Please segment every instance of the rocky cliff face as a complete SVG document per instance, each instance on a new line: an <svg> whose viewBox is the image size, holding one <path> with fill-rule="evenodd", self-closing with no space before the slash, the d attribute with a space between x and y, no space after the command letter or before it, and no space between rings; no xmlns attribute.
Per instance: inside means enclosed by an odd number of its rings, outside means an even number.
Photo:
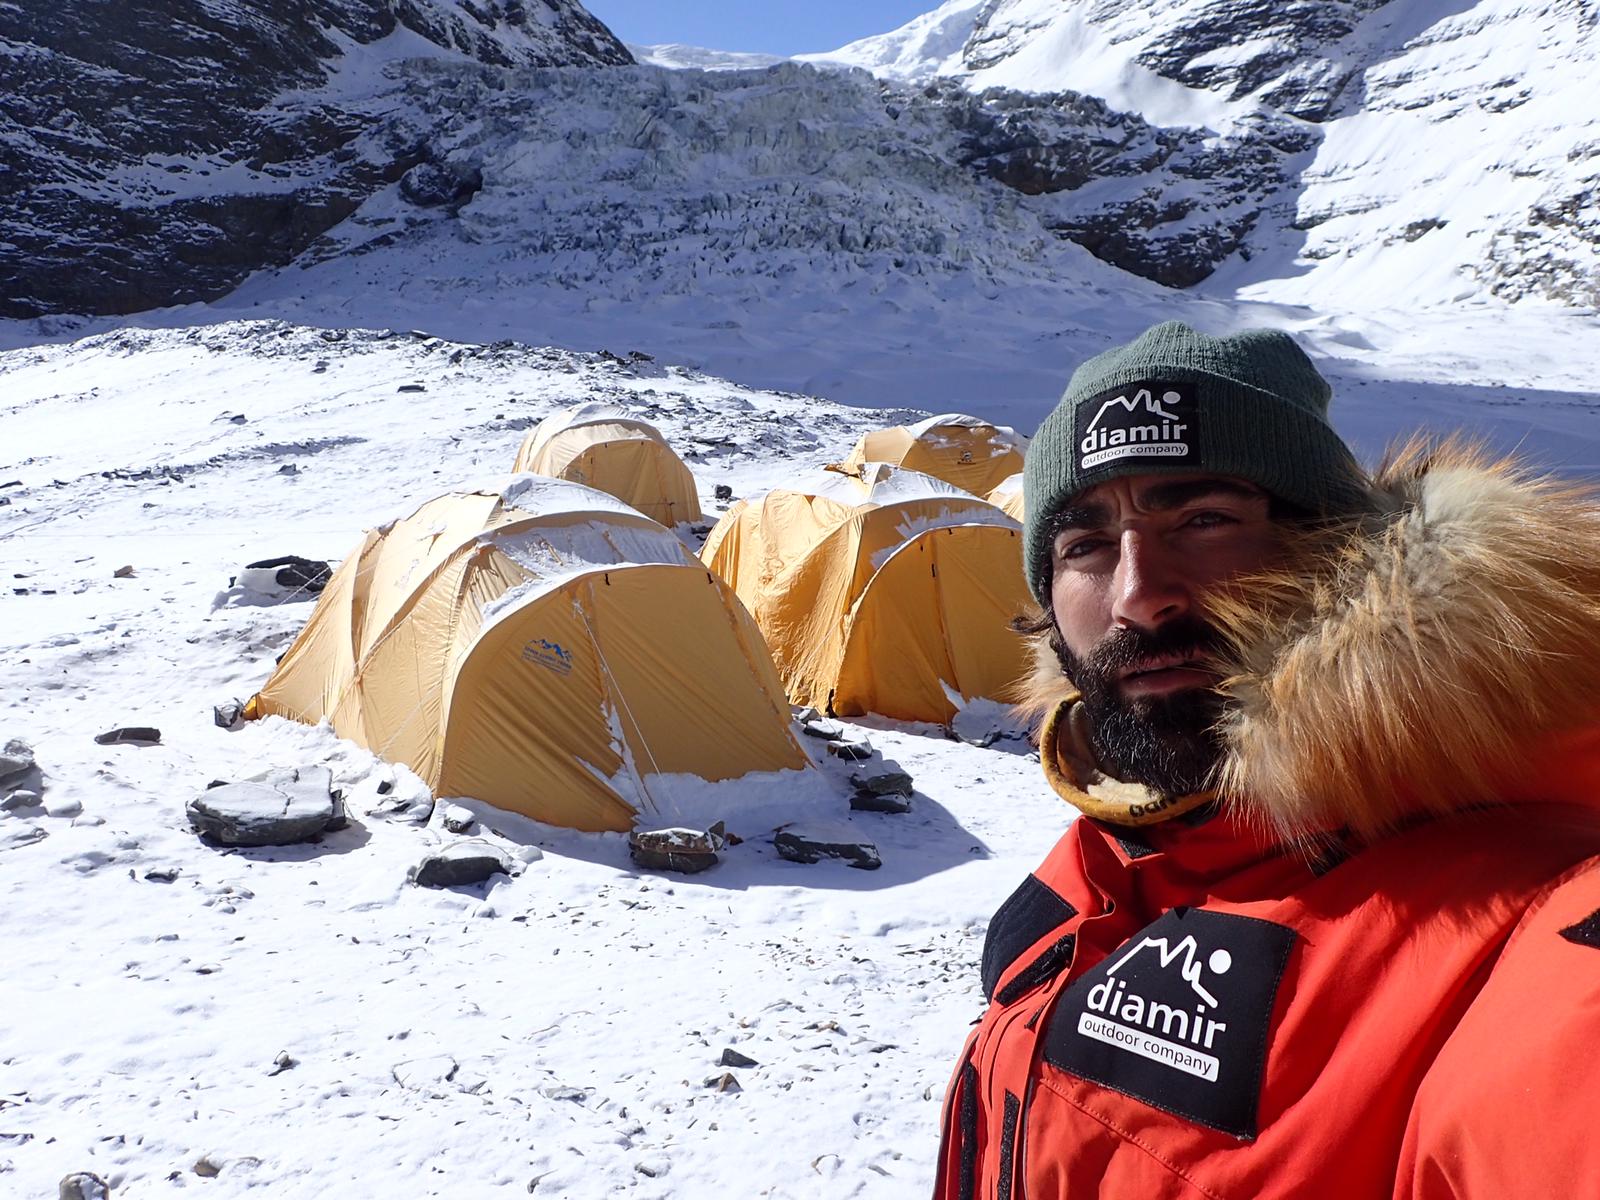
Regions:
<svg viewBox="0 0 1600 1200"><path fill-rule="evenodd" d="M432 152L425 139L401 143L373 134L370 77L396 56L422 54L515 67L631 62L627 49L573 0L281 0L270 5L152 0L114 5L62 0L46 5L0 5L0 201L6 253L0 256L0 316L57 311L120 313L218 296L256 267L289 261L319 235L353 213L375 190L431 163Z"/></svg>
<svg viewBox="0 0 1600 1200"><path fill-rule="evenodd" d="M1076 20L1114 46L1125 49L1129 60L1163 77L1234 100L1253 98L1283 113L1313 121L1327 118L1365 64L1352 40L1365 17L1392 0L1132 0L1080 0L1075 4L1043 4L1038 0L992 0L978 15L961 55L968 70L977 72L998 66L1065 20Z"/></svg>

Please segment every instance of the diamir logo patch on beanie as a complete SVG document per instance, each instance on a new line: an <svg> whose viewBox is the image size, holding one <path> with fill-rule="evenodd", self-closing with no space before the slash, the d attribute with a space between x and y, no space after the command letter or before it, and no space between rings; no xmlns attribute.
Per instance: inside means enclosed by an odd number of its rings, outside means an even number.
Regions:
<svg viewBox="0 0 1600 1200"><path fill-rule="evenodd" d="M1148 380L1139 381L1107 390L1082 402L1076 407L1074 437L1079 455L1078 471L1085 473L1123 459L1158 459L1164 464L1181 464L1196 460L1198 417L1194 384Z"/></svg>

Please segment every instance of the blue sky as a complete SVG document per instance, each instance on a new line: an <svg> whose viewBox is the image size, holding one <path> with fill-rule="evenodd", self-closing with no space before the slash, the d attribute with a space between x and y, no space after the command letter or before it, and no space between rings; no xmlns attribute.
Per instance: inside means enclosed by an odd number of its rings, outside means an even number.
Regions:
<svg viewBox="0 0 1600 1200"><path fill-rule="evenodd" d="M829 50L861 37L888 32L916 16L937 8L941 0L583 0L586 8L603 21L625 42L648 44L674 42L726 50L765 52L784 55Z"/></svg>

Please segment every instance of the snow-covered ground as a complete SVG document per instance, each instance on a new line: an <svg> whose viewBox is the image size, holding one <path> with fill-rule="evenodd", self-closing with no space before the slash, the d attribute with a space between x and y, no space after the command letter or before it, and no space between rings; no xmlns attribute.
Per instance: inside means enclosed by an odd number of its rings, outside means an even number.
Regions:
<svg viewBox="0 0 1600 1200"><path fill-rule="evenodd" d="M30 741L44 772L44 804L0 813L0 897L7 912L0 1040L0 1195L47 1196L69 1171L97 1171L129 1200L192 1185L212 1194L478 1196L497 1190L555 1196L910 1196L927 1188L947 1066L978 1006L975 964L987 915L1047 848L1070 814L1040 786L1023 741L980 750L929 729L871 728L873 745L918 779L914 811L904 817L849 812L844 768L805 738L836 788L829 812L796 804L795 821L845 824L880 847L882 870L782 862L760 829L704 876L660 876L633 868L622 836L567 833L480 808L483 826L545 853L517 877L444 892L407 885L406 870L448 834L369 816L391 771L331 732L272 719L229 732L212 724L212 705L255 690L313 604L213 606L241 563L285 553L340 558L365 528L457 484L504 475L527 428L557 407L592 398L655 420L693 463L709 513L718 483L739 495L837 458L885 416L799 396L764 394L650 363L396 335L322 332L263 323L155 333L128 332L0 356L0 498L7 589L0 597L0 737ZM352 825L315 846L225 852L202 845L186 826L184 803L210 781L306 763L330 764L349 798ZM159 727L159 746L97 746L94 734L127 724ZM758 1065L720 1066L730 1047ZM740 1091L707 1086L730 1073Z"/></svg>

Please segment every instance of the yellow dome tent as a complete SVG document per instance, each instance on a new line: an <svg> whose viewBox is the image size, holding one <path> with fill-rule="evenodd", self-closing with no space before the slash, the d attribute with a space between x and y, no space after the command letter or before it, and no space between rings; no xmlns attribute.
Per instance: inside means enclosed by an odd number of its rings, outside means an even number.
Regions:
<svg viewBox="0 0 1600 1200"><path fill-rule="evenodd" d="M870 712L901 719L948 722L968 703L979 698L1007 702L1028 668L1023 641L1008 624L1027 604L1019 524L976 496L927 476L874 463L860 477L829 472L803 487L776 490L757 500L738 502L711 531L701 557L735 588L765 635L791 700L847 716Z"/></svg>
<svg viewBox="0 0 1600 1200"><path fill-rule="evenodd" d="M609 493L669 528L681 522L695 523L703 520L693 473L654 426L609 406L586 404L552 414L530 432L519 451L512 470L541 474L578 483Z"/></svg>
<svg viewBox="0 0 1600 1200"><path fill-rule="evenodd" d="M982 497L1008 476L1022 470L1027 439L1010 428L960 414L944 414L926 419L918 424L897 426L864 434L848 457L837 467L856 475L868 464L880 461L929 475Z"/></svg>
<svg viewBox="0 0 1600 1200"><path fill-rule="evenodd" d="M1014 519L1021 523L1024 519L1024 502L1023 475L1020 471L1013 475L1009 476L988 493L987 500L1001 509Z"/></svg>
<svg viewBox="0 0 1600 1200"><path fill-rule="evenodd" d="M373 530L333 574L307 624L246 712L316 722L327 717L337 733L413 770L439 795L467 796L546 822L586 830L628 830L638 815L670 807L657 801L681 774L712 781L810 766L791 729L788 706L761 635L731 590L689 554L675 534L602 493L561 481L518 475L505 490L451 493L424 504L410 516Z"/></svg>

